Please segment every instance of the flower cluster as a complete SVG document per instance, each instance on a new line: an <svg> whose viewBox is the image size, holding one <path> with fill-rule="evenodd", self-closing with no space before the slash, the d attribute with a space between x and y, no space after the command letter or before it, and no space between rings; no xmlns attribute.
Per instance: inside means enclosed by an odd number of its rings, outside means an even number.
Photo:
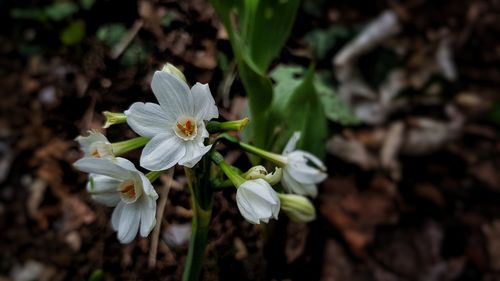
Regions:
<svg viewBox="0 0 500 281"><path fill-rule="evenodd" d="M206 154L219 167L218 171L210 168L205 168L211 179L209 184L214 191L230 187L236 187L236 201L241 214L248 221L255 224L266 223L272 218L277 219L281 209L293 222L308 222L315 218L315 208L305 196L315 197L317 193L316 185L326 178L326 168L317 157L307 152L294 149L300 137L299 133L294 133L281 155L269 152L242 142L224 132L241 130L248 122L248 118L224 122L211 121L219 116L217 107L207 84L196 83L193 87L189 87L182 72L169 64L161 71L156 71L153 76L151 88L159 104L136 102L122 113L104 112L107 119L105 128L125 122L139 137L119 142L112 143L102 134L91 130L87 136L76 137L84 154L81 159L74 163L74 167L89 174L87 189L93 199L97 202L114 208L111 220L111 224L121 242L126 243L132 242L138 233L146 238L156 224L156 202L158 195L152 184L160 174L178 164L188 169L194 168ZM268 173L264 166L256 166L243 173L238 169L226 163L223 157L215 148L218 141L227 141L238 144L240 148L259 156L277 165L273 173ZM121 156L130 151L141 147L140 170L131 162ZM211 133L220 135L215 138L209 138ZM150 171L145 174L141 170Z"/></svg>

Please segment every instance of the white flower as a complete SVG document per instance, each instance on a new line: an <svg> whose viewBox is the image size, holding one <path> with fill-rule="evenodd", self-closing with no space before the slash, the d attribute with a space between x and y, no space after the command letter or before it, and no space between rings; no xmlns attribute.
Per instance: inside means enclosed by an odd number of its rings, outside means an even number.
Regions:
<svg viewBox="0 0 500 281"><path fill-rule="evenodd" d="M82 158L73 164L77 169L91 174L87 188L94 200L108 206L116 206L113 212L111 221L113 229L117 232L118 239L123 243L129 243L134 239L139 231L141 236L147 237L156 224L156 200L158 196L150 182L143 173L139 172L131 162L126 159L117 157L113 162L108 159L96 158Z"/></svg>
<svg viewBox="0 0 500 281"><path fill-rule="evenodd" d="M327 177L325 165L315 156L305 151L295 149L297 142L300 138L300 132L295 132L290 139L283 151L282 155L286 157L286 163L284 166L283 176L281 182L284 187L289 193L293 193L301 195L308 195L313 197L317 197L317 189L316 184L321 182ZM309 165L308 162L310 162L314 165Z"/></svg>
<svg viewBox="0 0 500 281"><path fill-rule="evenodd" d="M105 158L114 158L114 155L111 143L108 140L104 135L98 132L94 131L89 131L87 136L79 136L75 139L80 145L81 149L84 153L84 157Z"/></svg>
<svg viewBox="0 0 500 281"><path fill-rule="evenodd" d="M143 149L140 160L140 166L153 171L165 170L177 164L192 168L211 147L203 145L204 139L208 137L208 132L205 128L204 120L208 120L218 117L218 110L207 84L196 83L190 90L186 83L173 75L162 71L156 71L152 81L152 90L158 100L159 104L149 103L135 103L125 112L129 126L140 135L151 139Z"/></svg>
<svg viewBox="0 0 500 281"><path fill-rule="evenodd" d="M254 224L260 224L261 221L267 223L270 218L278 218L280 207L280 201L277 194L265 180L261 179L247 180L238 187L236 197L237 205L243 217L248 221Z"/></svg>

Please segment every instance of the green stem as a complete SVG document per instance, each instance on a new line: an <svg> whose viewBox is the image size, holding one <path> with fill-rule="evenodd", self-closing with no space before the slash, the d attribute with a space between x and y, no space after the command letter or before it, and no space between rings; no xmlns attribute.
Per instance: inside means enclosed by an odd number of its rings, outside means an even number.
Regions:
<svg viewBox="0 0 500 281"><path fill-rule="evenodd" d="M236 169L230 165L225 162L223 157L219 152L215 151L214 150L211 154L212 160L215 164L217 164L220 168L233 184L237 188L246 181L243 177L241 177Z"/></svg>
<svg viewBox="0 0 500 281"><path fill-rule="evenodd" d="M203 265L210 221L212 212L213 198L213 192L209 182L210 163L208 157L204 157L201 162L197 166L195 171L185 167L185 172L188 179L188 183L191 194L193 215L192 222L192 233L187 257L182 280L185 281L198 281Z"/></svg>
<svg viewBox="0 0 500 281"><path fill-rule="evenodd" d="M115 156L119 156L124 154L128 152L141 147L147 144L150 139L146 137L138 137L119 142L114 143L110 144L112 145L113 152Z"/></svg>
<svg viewBox="0 0 500 281"><path fill-rule="evenodd" d="M229 131L239 131L246 127L247 123L248 124L249 120L248 118L244 118L242 119L223 122L213 121L209 121L206 126L206 128L209 132L210 133L217 133Z"/></svg>
<svg viewBox="0 0 500 281"><path fill-rule="evenodd" d="M157 178L158 180L159 176L165 171L151 171L149 172L145 175L149 180L152 184Z"/></svg>
<svg viewBox="0 0 500 281"><path fill-rule="evenodd" d="M282 155L267 151L257 147L240 141L236 138L232 136L225 134L221 134L218 139L223 139L229 141L238 145L243 150L263 158L270 161L276 165L280 167L284 167L287 163L287 161L286 157L282 156Z"/></svg>

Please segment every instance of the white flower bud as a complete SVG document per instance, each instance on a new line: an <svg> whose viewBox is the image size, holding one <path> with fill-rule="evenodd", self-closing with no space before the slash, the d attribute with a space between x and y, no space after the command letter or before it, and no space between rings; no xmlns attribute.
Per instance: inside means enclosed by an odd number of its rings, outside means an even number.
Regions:
<svg viewBox="0 0 500 281"><path fill-rule="evenodd" d="M316 212L315 208L311 202L307 198L303 196L291 194L278 194L281 202L281 210L289 217L291 221L298 223L304 223L312 221L316 218Z"/></svg>
<svg viewBox="0 0 500 281"><path fill-rule="evenodd" d="M162 71L163 71L176 76L178 78L184 81L184 82L188 82L187 81L183 73L177 68L173 65L169 63L166 63L162 69Z"/></svg>
<svg viewBox="0 0 500 281"><path fill-rule="evenodd" d="M238 187L236 197L237 205L243 217L252 224L260 224L260 222L268 222L271 217L277 220L280 209L280 201L277 194L265 180L261 179L247 180Z"/></svg>

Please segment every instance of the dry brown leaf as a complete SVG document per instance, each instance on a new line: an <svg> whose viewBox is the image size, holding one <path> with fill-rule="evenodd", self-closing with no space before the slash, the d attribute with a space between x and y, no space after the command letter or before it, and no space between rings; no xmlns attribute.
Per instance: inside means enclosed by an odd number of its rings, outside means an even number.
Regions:
<svg viewBox="0 0 500 281"><path fill-rule="evenodd" d="M374 156L370 154L366 148L359 142L355 140L348 140L339 136L335 136L329 140L326 145L327 151L332 154L349 163L355 164L366 170L372 169L378 165L377 161Z"/></svg>
<svg viewBox="0 0 500 281"><path fill-rule="evenodd" d="M307 224L288 223L287 230L285 252L286 257L288 263L292 263L298 258L302 255L306 247L307 238L309 233L309 229Z"/></svg>

